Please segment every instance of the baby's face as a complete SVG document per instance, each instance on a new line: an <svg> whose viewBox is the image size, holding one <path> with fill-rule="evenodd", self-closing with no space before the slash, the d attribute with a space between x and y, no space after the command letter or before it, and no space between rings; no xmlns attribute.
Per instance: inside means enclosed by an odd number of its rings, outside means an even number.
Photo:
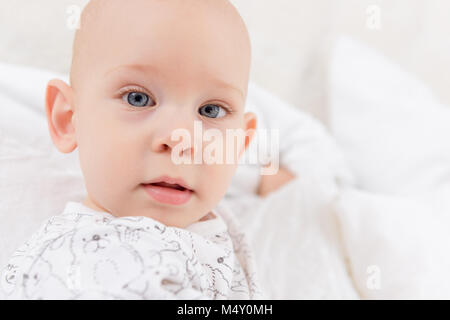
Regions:
<svg viewBox="0 0 450 320"><path fill-rule="evenodd" d="M195 125L203 130L216 129L222 133L225 140L227 129L255 129L256 121L253 114L243 112L247 91L250 61L250 47L245 27L233 7L225 1L184 0L157 1L139 0L128 1L106 0L93 2L85 11L78 37L78 52L72 70L73 109L72 124L88 195L84 203L94 209L109 212L117 216L149 216L169 226L184 227L204 217L224 196L236 168L238 153L231 164L175 164L173 150L180 156L194 159L194 153L199 151L204 155L208 142L203 141L203 146L195 149L186 146L180 147L180 140L175 141L170 137L175 129L185 129L193 140L200 138L194 131ZM181 179L187 189L182 190L147 184L162 177ZM223 152L229 152L224 143Z"/></svg>

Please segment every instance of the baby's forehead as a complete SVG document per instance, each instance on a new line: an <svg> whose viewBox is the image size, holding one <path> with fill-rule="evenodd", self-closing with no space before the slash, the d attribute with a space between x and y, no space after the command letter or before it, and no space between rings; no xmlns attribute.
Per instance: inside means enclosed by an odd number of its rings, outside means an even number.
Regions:
<svg viewBox="0 0 450 320"><path fill-rule="evenodd" d="M216 69L225 72L231 72L229 65L238 70L248 70L250 63L250 42L246 27L235 8L226 0L126 0L95 0L90 2L83 12L81 27L77 32L74 44L71 78L72 83L77 74L103 63L106 70L124 64L140 64L144 62L169 62L174 65L174 70L198 64L198 68L208 66L209 71Z"/></svg>
<svg viewBox="0 0 450 320"><path fill-rule="evenodd" d="M125 1L121 0L90 0L86 7L84 8L81 19L81 29L88 30L97 26L102 26L104 31L107 31L110 26L119 25L123 28L128 29L134 24L127 24L131 21L138 22L145 26L145 22L160 21L158 22L167 21L172 24L179 24L185 21L192 27L195 25L193 21L199 21L205 18L210 18L216 22L209 27L219 24L224 23L237 26L242 25L243 21L236 9L228 0L129 0Z"/></svg>

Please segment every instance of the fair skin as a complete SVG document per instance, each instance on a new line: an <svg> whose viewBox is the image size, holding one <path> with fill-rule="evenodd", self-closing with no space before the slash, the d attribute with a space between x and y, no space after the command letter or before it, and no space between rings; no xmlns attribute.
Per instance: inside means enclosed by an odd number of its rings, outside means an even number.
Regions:
<svg viewBox="0 0 450 320"><path fill-rule="evenodd" d="M245 25L236 10L228 1L180 0L165 1L155 0L93 0L84 11L80 29L76 35L70 85L56 79L50 81L47 88L46 107L50 136L60 152L69 153L78 148L87 194L84 204L95 210L108 212L116 216L148 216L169 226L183 228L195 222L213 217L211 211L225 194L237 165L237 159L246 149L252 137L251 131L256 129L256 116L244 110L250 66L250 43ZM194 136L194 121L201 121L204 130L216 129L225 134L226 129L242 129L250 132L233 164L173 164L171 152L179 142L171 139L172 131L183 128ZM142 184L162 175L184 179L193 194L185 204L177 205L158 202L146 193ZM280 183L286 183L286 176L281 179L267 177L273 180L268 187L262 178L260 194L265 195ZM213 105L214 110L219 110L220 117L211 117L211 113L205 112L206 105ZM186 148L181 152L191 156L197 150ZM148 102L142 106L136 102Z"/></svg>

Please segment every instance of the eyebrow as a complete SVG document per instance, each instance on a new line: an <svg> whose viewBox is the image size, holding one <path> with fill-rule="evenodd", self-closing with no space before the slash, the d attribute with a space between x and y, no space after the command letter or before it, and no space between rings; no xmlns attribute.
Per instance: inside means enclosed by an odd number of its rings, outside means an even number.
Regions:
<svg viewBox="0 0 450 320"><path fill-rule="evenodd" d="M105 73L105 77L111 73L125 69L132 70L144 73L159 73L159 69L156 67L152 65L146 64L147 65L135 64L132 64L128 65L123 65L115 67L109 70ZM234 86L220 79L213 77L212 76L212 81L219 87L225 88L226 89L230 89L237 92L241 97L245 101L245 97L242 91Z"/></svg>

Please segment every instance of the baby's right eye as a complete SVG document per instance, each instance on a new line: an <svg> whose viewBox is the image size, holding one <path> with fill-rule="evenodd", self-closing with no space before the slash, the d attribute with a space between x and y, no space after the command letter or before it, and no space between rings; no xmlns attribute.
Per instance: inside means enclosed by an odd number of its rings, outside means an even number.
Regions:
<svg viewBox="0 0 450 320"><path fill-rule="evenodd" d="M145 93L137 91L130 91L123 94L122 99L126 102L132 106L137 107L144 107L155 104L152 98L151 98Z"/></svg>

